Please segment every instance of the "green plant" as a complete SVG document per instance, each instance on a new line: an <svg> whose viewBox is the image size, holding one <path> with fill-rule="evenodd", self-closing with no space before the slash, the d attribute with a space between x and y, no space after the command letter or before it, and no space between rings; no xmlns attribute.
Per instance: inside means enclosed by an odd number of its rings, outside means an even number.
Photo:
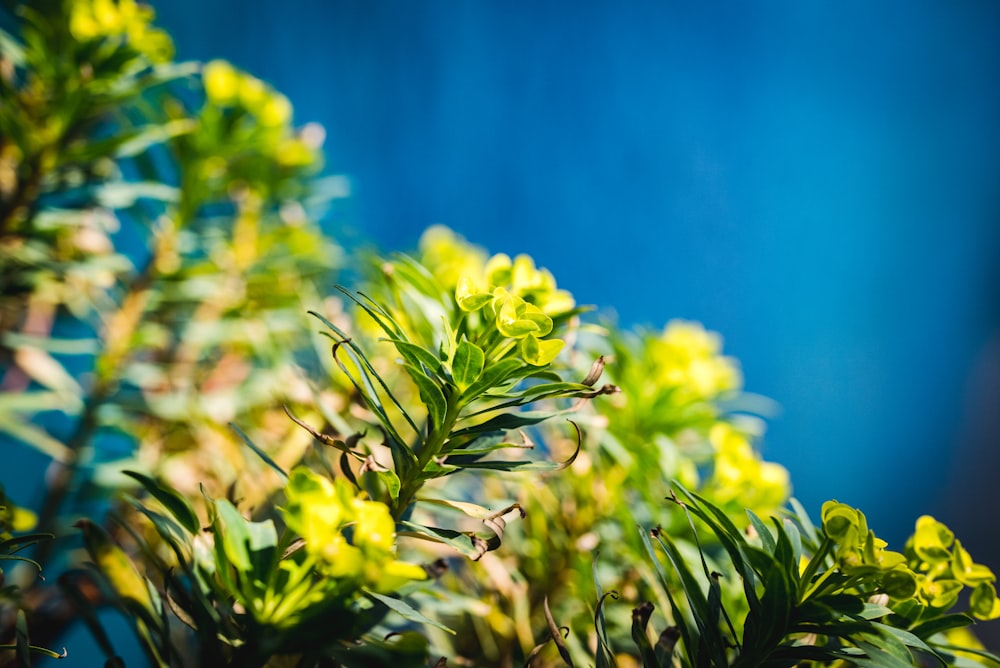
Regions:
<svg viewBox="0 0 1000 668"><path fill-rule="evenodd" d="M529 256L490 255L443 227L429 228L413 256L345 258L313 221L338 181L319 179L321 128L293 128L290 101L266 84L224 62L173 64L169 37L152 25L152 11L129 0L36 0L12 3L0 26L0 361L0 432L9 442L35 448L53 459L38 534L0 536L4 558L51 532L63 541L74 519L93 567L81 568L79 551L62 551L69 573L58 592L25 577L3 590L13 605L65 595L93 633L110 667L123 664L94 608L114 604L130 621L149 665L320 666L530 665L669 666L997 664L964 630L973 620L1000 617L992 572L974 561L946 527L925 516L901 553L887 550L858 510L833 502L824 505L818 529L793 499L785 468L761 458L760 399L744 393L737 361L722 355L721 339L698 324L674 320L661 331L628 331L594 320ZM56 633L55 622L33 603L30 614L0 619L21 666L31 662L25 627ZM349 258L361 280L326 297L329 274ZM53 563L48 540L32 556L36 564ZM969 612L952 612L965 591Z"/></svg>
<svg viewBox="0 0 1000 668"><path fill-rule="evenodd" d="M0 660L7 653L14 652L13 662L19 668L31 665L31 655L36 654L59 658L63 655L43 647L32 645L29 638L27 617L25 613L21 589L15 584L7 584L3 565L7 562L20 562L36 569L36 574L40 574L41 568L36 562L17 553L53 537L49 534L31 533L23 533L34 527L36 519L32 512L14 505L6 496L2 487L0 487L0 618L14 616L14 635L12 644L0 644Z"/></svg>

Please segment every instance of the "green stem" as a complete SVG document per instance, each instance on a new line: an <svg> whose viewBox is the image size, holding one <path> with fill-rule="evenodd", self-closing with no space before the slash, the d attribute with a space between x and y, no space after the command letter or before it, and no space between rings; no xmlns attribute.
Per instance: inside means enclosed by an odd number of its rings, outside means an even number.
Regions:
<svg viewBox="0 0 1000 668"><path fill-rule="evenodd" d="M393 520L398 521L413 502L414 497L425 481L423 474L426 467L441 450L453 430L461 409L460 394L456 391L450 394L447 400L447 406L446 413L441 425L432 425L427 438L417 456L417 460L401 482L400 492L392 509Z"/></svg>
<svg viewBox="0 0 1000 668"><path fill-rule="evenodd" d="M61 508L72 487L79 469L79 463L85 450L99 427L98 413L115 391L127 360L133 335L142 320L154 278L156 251L143 270L131 283L119 309L105 323L103 350L94 361L95 381L86 400L79 420L73 432L67 441L68 458L56 472L49 484L39 516L37 528L38 532L58 534L57 522ZM50 557L55 547L55 541L43 541L38 547L33 557L38 563L44 565Z"/></svg>

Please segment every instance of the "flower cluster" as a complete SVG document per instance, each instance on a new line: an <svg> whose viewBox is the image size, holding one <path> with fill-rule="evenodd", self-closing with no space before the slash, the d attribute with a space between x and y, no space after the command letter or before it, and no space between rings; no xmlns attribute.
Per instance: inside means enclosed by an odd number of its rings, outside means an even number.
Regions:
<svg viewBox="0 0 1000 668"><path fill-rule="evenodd" d="M650 357L654 366L649 371L650 377L656 380L659 386L671 389L679 394L678 399L693 401L711 400L728 391L740 390L742 379L736 360L721 355L721 339L717 333L707 331L700 323L682 320L671 320L660 337L651 341Z"/></svg>
<svg viewBox="0 0 1000 668"><path fill-rule="evenodd" d="M729 423L718 422L709 430L709 440L715 451L712 476L706 482L703 493L714 501L723 505L734 502L742 508L749 508L759 514L769 514L777 512L786 501L790 493L790 477L786 468L780 464L764 461L754 449L747 435Z"/></svg>
<svg viewBox="0 0 1000 668"><path fill-rule="evenodd" d="M351 580L380 592L394 591L409 581L425 579L426 575L422 567L394 559L395 527L387 505L356 497L355 489L344 479L329 480L301 466L291 472L286 490L287 504L282 512L288 526L305 540L305 551L314 559L318 569L330 577Z"/></svg>
<svg viewBox="0 0 1000 668"><path fill-rule="evenodd" d="M512 261L507 255L498 254L488 260L482 272L477 274L467 273L460 275L455 290L456 303L462 311L479 314L485 323L491 323L502 337L518 341L523 360L532 366L544 366L552 362L564 346L562 339L545 339L553 330L553 317L566 314L574 308L573 298L567 291L558 289L551 273L544 269L538 269L530 257L521 254ZM500 356L511 348L507 345L499 345Z"/></svg>
<svg viewBox="0 0 1000 668"><path fill-rule="evenodd" d="M462 275L477 276L483 273L488 257L487 251L470 243L447 227L442 225L435 225L428 228L422 235L419 241L419 259L421 264L429 270L444 289L450 292L454 291Z"/></svg>
<svg viewBox="0 0 1000 668"><path fill-rule="evenodd" d="M292 116L292 107L288 99L256 77L236 69L226 61L214 60L203 66L202 77L208 110L231 112L235 116L245 116L244 127L258 129L264 143L273 154L273 158L281 167L295 167L308 166L317 160L316 150L321 142L322 128L311 124L303 133L295 134L290 131Z"/></svg>
<svg viewBox="0 0 1000 668"><path fill-rule="evenodd" d="M898 601L912 598L917 592L916 575L907 567L905 557L900 553L884 549L888 546L884 540L877 538L872 530L868 528L866 517L861 511L845 504L833 500L824 502L821 513L823 533L836 544L835 558L840 569L848 575L869 578L875 574L882 590L873 593L883 593Z"/></svg>
<svg viewBox="0 0 1000 668"><path fill-rule="evenodd" d="M70 24L70 32L74 38L81 42L106 39L111 40L121 40L153 62L168 62L173 54L172 41L165 32L150 25L154 16L154 10L146 5L141 5L132 0L75 0L71 3Z"/></svg>
<svg viewBox="0 0 1000 668"><path fill-rule="evenodd" d="M21 532L33 529L37 521L37 517L31 510L19 507L13 504L6 496L2 486L0 486L0 539L9 539L13 532Z"/></svg>
<svg viewBox="0 0 1000 668"><path fill-rule="evenodd" d="M994 573L984 565L975 563L968 552L947 526L927 514L917 519L915 531L905 545L905 556L908 566L915 574L918 585L918 597L922 604L935 609L947 610L957 602L961 590L966 586L973 588L969 600L970 612L979 619L986 620L1000 617L1000 602L996 594Z"/></svg>

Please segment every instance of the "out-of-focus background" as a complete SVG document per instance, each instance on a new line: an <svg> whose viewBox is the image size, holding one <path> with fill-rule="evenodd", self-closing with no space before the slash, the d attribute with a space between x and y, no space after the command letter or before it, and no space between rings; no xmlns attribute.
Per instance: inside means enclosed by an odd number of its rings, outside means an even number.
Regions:
<svg viewBox="0 0 1000 668"><path fill-rule="evenodd" d="M1000 569L996 520L1000 417L1000 4L990 1L695 3L360 1L173 0L156 3L160 23L173 34L180 59L224 58L271 82L294 102L297 122L316 121L326 126L328 171L349 175L353 197L331 216L328 229L342 242L408 250L428 224L443 222L494 252L529 252L581 301L616 311L620 323L660 326L673 317L696 319L724 335L727 352L741 359L748 388L781 404L765 440L764 455L789 467L797 495L814 514L828 497L862 507L876 531L898 549L918 515L929 512L950 525L977 559Z"/></svg>

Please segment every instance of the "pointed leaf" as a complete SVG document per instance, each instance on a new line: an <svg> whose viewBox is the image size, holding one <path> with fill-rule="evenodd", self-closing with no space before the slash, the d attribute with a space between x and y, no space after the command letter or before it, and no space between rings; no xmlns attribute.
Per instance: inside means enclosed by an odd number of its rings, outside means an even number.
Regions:
<svg viewBox="0 0 1000 668"><path fill-rule="evenodd" d="M161 503L187 531L196 536L200 530L200 523L196 513L189 503L187 499L174 490L160 484L156 481L138 472L126 470L122 472L140 483L147 492Z"/></svg>
<svg viewBox="0 0 1000 668"><path fill-rule="evenodd" d="M443 426L447 410L447 401L441 389L436 382L414 366L407 364L404 366L411 378L417 386L421 399L428 411L431 425L435 431Z"/></svg>
<svg viewBox="0 0 1000 668"><path fill-rule="evenodd" d="M365 589L365 594L385 605L392 610L406 619L410 621L425 625L432 626L454 635L456 632L448 627L438 622L427 617L401 599L379 594L371 590Z"/></svg>

